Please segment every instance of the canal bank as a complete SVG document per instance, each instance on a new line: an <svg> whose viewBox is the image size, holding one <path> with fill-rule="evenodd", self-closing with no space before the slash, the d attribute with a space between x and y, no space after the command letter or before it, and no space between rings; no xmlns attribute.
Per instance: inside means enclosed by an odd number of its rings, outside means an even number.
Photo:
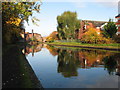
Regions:
<svg viewBox="0 0 120 90"><path fill-rule="evenodd" d="M5 88L36 88L43 89L43 88L40 82L36 76L33 70L27 60L25 56L22 52L22 48L20 46L16 45L8 45L10 46L6 45L8 46L3 46L2 55L2 86L3 90Z"/></svg>
<svg viewBox="0 0 120 90"><path fill-rule="evenodd" d="M47 43L45 44L57 46L71 47L85 48L88 49L93 49L106 50L116 51L120 51L120 44L83 44L75 42L69 42L71 43L66 42L68 43L64 42L50 42L52 43Z"/></svg>

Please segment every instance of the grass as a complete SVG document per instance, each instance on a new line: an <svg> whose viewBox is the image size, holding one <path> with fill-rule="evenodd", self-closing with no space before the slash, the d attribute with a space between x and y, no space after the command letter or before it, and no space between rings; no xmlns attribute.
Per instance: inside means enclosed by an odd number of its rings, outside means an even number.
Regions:
<svg viewBox="0 0 120 90"><path fill-rule="evenodd" d="M87 48L83 47L85 48L79 47L71 47L65 46L67 47L59 46L54 46L54 48L66 49L65 50L67 49L68 51L68 49L71 50L75 51L82 50L87 50L85 49L90 50L98 50L98 49L93 48L95 49L91 48ZM109 50L109 52L118 53L120 53L120 51L118 50ZM99 49L99 52L100 51L107 52L108 50L103 49Z"/></svg>
<svg viewBox="0 0 120 90"><path fill-rule="evenodd" d="M78 47L82 47L93 48L97 48L110 49L120 49L120 44L119 43L105 44L89 44L76 42L50 42L52 43L48 43L46 44L58 45L63 46L61 45L66 46Z"/></svg>

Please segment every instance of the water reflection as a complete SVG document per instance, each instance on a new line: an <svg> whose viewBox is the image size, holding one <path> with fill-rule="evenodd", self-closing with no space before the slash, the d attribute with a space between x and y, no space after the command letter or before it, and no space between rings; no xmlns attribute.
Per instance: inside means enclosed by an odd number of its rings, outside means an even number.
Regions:
<svg viewBox="0 0 120 90"><path fill-rule="evenodd" d="M46 45L45 48L47 48L51 54L51 55L55 56L58 55L59 51L58 52L59 49L53 47L55 46Z"/></svg>
<svg viewBox="0 0 120 90"><path fill-rule="evenodd" d="M87 68L85 69L96 67L104 67L106 70L107 68L107 70L109 74L113 74L118 69L118 73L120 69L120 68L118 68L120 66L118 66L120 63L118 63L120 59L118 58L118 54L116 54L109 52L104 52L93 50L82 50L78 51L66 50L61 50L63 49L59 50L58 59L57 58L58 62L58 71L60 74L61 72L63 76L66 77L76 76L78 75L77 73L77 69L80 68Z"/></svg>
<svg viewBox="0 0 120 90"><path fill-rule="evenodd" d="M57 58L58 64L58 73L60 73L65 77L78 76L77 68L80 67L80 62L78 58L76 58L75 54L77 53L70 50L61 50L63 49L59 50L58 59Z"/></svg>
<svg viewBox="0 0 120 90"><path fill-rule="evenodd" d="M104 63L104 66L107 70L110 75L113 75L115 71L117 76L118 74L120 77L120 56L119 58L120 54L116 53L118 54L110 55L112 56L107 56L103 59Z"/></svg>
<svg viewBox="0 0 120 90"><path fill-rule="evenodd" d="M31 53L32 53L32 56L34 56L34 53L41 51L42 47L43 49L43 44L37 44L35 45L26 45L24 49L21 51L26 55L27 55Z"/></svg>
<svg viewBox="0 0 120 90"><path fill-rule="evenodd" d="M27 51L25 53L27 56L31 52L33 57L35 52L40 52L42 48L47 48L52 56L57 56L57 60L58 64L57 68L57 72L62 74L65 78L66 77L78 76L78 68L85 69L89 69L95 67L102 67L106 70L107 70L110 75L117 74L115 75L120 75L120 53L115 53L108 51L95 50L81 49L80 50L76 49L72 50L74 49L66 49L56 48L53 46L43 44L39 44L39 45L28 47L27 45L26 48L23 50Z"/></svg>

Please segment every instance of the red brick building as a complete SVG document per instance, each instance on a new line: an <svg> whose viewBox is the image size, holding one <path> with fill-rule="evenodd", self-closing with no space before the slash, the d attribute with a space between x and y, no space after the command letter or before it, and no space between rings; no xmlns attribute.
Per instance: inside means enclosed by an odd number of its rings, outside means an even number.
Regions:
<svg viewBox="0 0 120 90"><path fill-rule="evenodd" d="M41 42L43 42L43 39L41 35L42 34L34 33L25 32L25 35L26 41L30 42L28 41L32 40L33 36L36 40L36 41ZM21 37L24 38L24 34L21 34Z"/></svg>
<svg viewBox="0 0 120 90"><path fill-rule="evenodd" d="M116 34L119 35L120 35L120 14L114 18L118 19L117 20L116 24L118 28L118 30Z"/></svg>
<svg viewBox="0 0 120 90"><path fill-rule="evenodd" d="M98 21L86 20L82 20L80 23L80 29L75 31L76 35L75 33L75 38L77 39L81 39L85 32L90 28L95 28L97 33L100 34L101 28L101 26L105 24L107 22L103 21Z"/></svg>

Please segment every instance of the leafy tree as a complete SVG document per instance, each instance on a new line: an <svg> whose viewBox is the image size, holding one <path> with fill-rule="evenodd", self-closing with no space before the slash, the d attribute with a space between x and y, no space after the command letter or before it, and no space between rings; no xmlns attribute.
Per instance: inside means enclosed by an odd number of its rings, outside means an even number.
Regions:
<svg viewBox="0 0 120 90"><path fill-rule="evenodd" d="M32 19L32 22L35 23L35 19L36 21L35 17L32 17L33 12L39 12L40 10L40 4L42 3L35 2L37 3L33 2L2 2L2 30L3 38L3 42L10 43L16 42L16 39L15 38L19 39L17 38L19 37L21 32L23 31L21 30L20 29L21 25L20 25L23 20L27 21L28 23L28 19L31 15Z"/></svg>
<svg viewBox="0 0 120 90"><path fill-rule="evenodd" d="M107 25L104 26L104 30L103 35L108 38L111 38L116 34L117 30L116 26L112 19L109 19L109 23L108 21Z"/></svg>
<svg viewBox="0 0 120 90"><path fill-rule="evenodd" d="M75 37L75 30L79 29L80 27L80 22L77 18L77 14L78 13L74 12L67 11L65 12L59 16L57 16L57 20L58 24L57 28L59 39L63 40L61 39L68 39L66 40L70 39L74 39Z"/></svg>

